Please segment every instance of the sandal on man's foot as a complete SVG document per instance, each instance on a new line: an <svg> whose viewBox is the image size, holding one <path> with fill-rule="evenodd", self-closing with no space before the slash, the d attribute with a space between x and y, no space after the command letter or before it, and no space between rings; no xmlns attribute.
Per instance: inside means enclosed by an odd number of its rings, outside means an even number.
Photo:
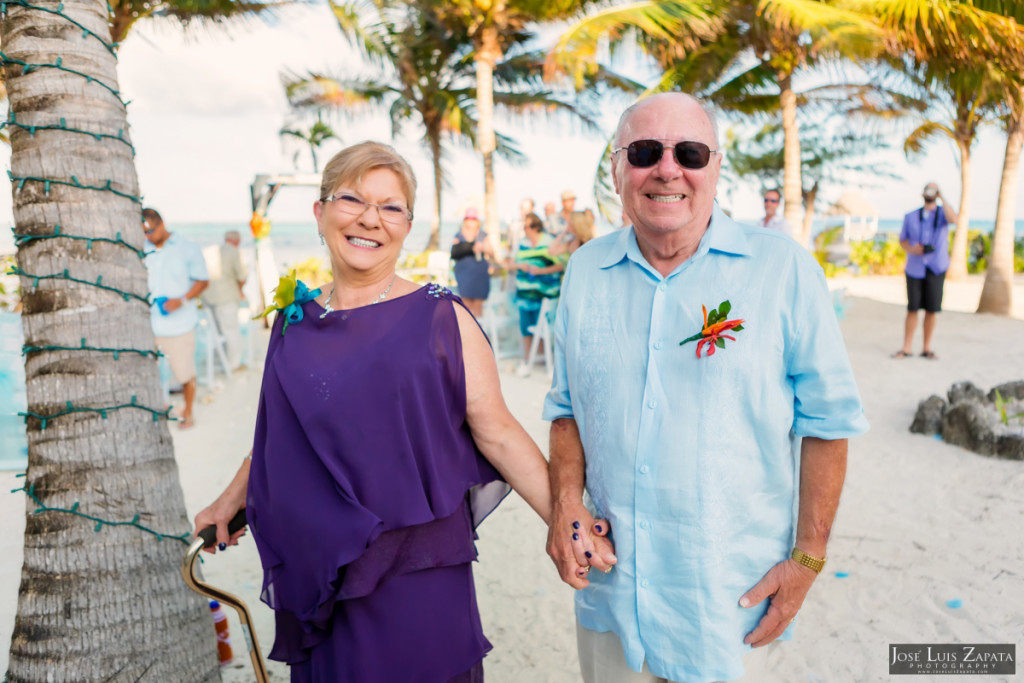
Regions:
<svg viewBox="0 0 1024 683"><path fill-rule="evenodd" d="M907 358L912 356L912 354L904 351L900 350L891 355L891 358L898 359Z"/></svg>
<svg viewBox="0 0 1024 683"><path fill-rule="evenodd" d="M937 356L934 352L930 351L924 351L919 355L922 357L931 360L937 360Z"/></svg>
<svg viewBox="0 0 1024 683"><path fill-rule="evenodd" d="M179 429L184 430L189 429L195 426L194 418L190 417L185 418L181 418L179 424Z"/></svg>

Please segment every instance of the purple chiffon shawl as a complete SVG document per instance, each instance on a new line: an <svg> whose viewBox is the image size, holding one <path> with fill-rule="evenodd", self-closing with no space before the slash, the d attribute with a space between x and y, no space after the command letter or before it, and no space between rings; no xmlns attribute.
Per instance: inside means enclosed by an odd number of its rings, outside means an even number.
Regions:
<svg viewBox="0 0 1024 683"><path fill-rule="evenodd" d="M461 342L454 306L462 302L445 288L425 287L410 294L359 309L336 311L321 319L322 308L312 300L303 306L303 318L282 332L283 315L276 319L268 350L259 405L248 488L247 515L264 571L263 600L277 612L277 637L271 657L292 663L306 659L305 651L330 637L330 617L339 601L370 595L386 579L416 571L471 562L476 558L474 529L510 489L476 447L466 423L466 388Z"/></svg>

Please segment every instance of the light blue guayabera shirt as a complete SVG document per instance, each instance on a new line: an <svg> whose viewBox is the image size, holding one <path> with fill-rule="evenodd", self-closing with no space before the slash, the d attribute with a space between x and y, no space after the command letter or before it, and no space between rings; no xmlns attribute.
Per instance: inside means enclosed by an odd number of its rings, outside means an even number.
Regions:
<svg viewBox="0 0 1024 683"><path fill-rule="evenodd" d="M176 234L172 234L159 249L147 241L145 246L149 288L151 300L151 324L155 337L171 337L184 335L193 330L198 322L197 301L184 301L180 308L167 315L162 314L155 302L158 297L183 298L196 281L204 281L209 279L201 249L197 244Z"/></svg>
<svg viewBox="0 0 1024 683"><path fill-rule="evenodd" d="M821 268L801 246L778 231L738 225L717 209L695 255L664 278L641 256L632 227L591 241L572 256L564 281L555 326L553 385L544 405L544 419L575 418L586 456L587 503L596 517L609 519L618 562L612 573L591 572L589 587L576 593L576 614L582 626L595 631L614 631L621 639L628 665L639 672L645 659L653 675L688 683L727 680L742 676L743 637L754 629L768 607L740 608L737 600L790 552L795 536L801 436L842 439L865 432L867 425ZM696 357L696 342L679 343L703 329L702 303L709 311L727 300L732 304L728 319L743 318L743 328L711 357Z"/></svg>

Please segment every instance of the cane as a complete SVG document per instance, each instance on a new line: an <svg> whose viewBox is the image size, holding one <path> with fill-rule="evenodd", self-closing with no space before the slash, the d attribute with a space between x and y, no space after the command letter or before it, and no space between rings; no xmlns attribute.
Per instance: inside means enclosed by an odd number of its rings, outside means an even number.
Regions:
<svg viewBox="0 0 1024 683"><path fill-rule="evenodd" d="M187 586L198 593L232 607L238 614L246 644L255 671L257 683L268 683L268 677L261 654L251 615L244 602L235 596L203 582L195 575L195 562L201 550L216 544L216 526L209 526L200 531L196 539L189 548L182 563L182 575ZM229 523L228 531L231 535L246 526L245 508L242 508Z"/></svg>

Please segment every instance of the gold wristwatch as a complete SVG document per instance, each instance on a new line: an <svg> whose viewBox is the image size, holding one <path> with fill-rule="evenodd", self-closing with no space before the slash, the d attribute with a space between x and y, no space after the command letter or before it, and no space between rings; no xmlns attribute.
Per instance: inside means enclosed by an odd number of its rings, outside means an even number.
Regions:
<svg viewBox="0 0 1024 683"><path fill-rule="evenodd" d="M811 569L816 573L820 573L825 565L827 558L817 558L807 554L798 548L794 547L791 553L791 558L798 563Z"/></svg>

